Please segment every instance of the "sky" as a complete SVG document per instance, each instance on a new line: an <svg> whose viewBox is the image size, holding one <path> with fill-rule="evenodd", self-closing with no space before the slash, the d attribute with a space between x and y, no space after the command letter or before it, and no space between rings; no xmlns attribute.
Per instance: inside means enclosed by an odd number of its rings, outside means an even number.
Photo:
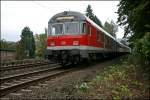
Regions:
<svg viewBox="0 0 150 100"><path fill-rule="evenodd" d="M117 12L119 1L1 1L1 39L4 39L8 41L15 41L15 42L20 40L20 37L22 29L26 26L30 27L31 31L33 31L34 35L36 34L40 34L45 32L45 28L47 28L49 19L54 15L61 12L66 11L75 11L83 13L85 13L86 9L88 4L90 4L93 10L93 13L101 20L102 24L104 24L106 20L107 21L113 20L115 23L117 20L118 16L116 12ZM124 31L120 26L119 29L116 35L117 35L117 38L122 38L123 36Z"/></svg>

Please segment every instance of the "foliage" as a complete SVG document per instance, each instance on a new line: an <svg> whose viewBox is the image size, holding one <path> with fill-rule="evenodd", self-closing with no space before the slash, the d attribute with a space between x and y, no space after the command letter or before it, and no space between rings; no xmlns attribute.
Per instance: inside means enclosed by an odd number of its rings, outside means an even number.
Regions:
<svg viewBox="0 0 150 100"><path fill-rule="evenodd" d="M17 59L34 58L35 52L35 41L33 36L33 32L31 31L29 27L24 27L24 29L22 31L21 35L21 39L18 43L17 48Z"/></svg>
<svg viewBox="0 0 150 100"><path fill-rule="evenodd" d="M98 97L98 99L100 98L120 100L121 99L126 99L143 98L147 98L148 96L147 92L148 93L149 92L148 88L149 81L148 77L146 80L145 76L141 76L144 74L140 72L137 68L136 70L136 66L128 64L127 61L122 61L124 62L118 65L113 65L108 67L106 66L104 70L105 71L100 71L94 79L87 83L82 83L80 86L76 87L80 92L77 92L83 95L86 95L94 97Z"/></svg>
<svg viewBox="0 0 150 100"><path fill-rule="evenodd" d="M114 22L112 19L110 23L109 23L106 21L103 28L114 37L116 37L116 32L118 31L118 27Z"/></svg>
<svg viewBox="0 0 150 100"><path fill-rule="evenodd" d="M119 6L118 10L117 14L118 12L119 18L118 16L118 21L119 25L125 26L125 33L124 35L125 37L130 34L133 37L130 39L134 40L134 39L143 37L146 32L150 31L150 12L149 14L150 1L148 0L121 0L118 6Z"/></svg>
<svg viewBox="0 0 150 100"><path fill-rule="evenodd" d="M42 57L43 58L45 54L46 46L46 34L44 33L42 34L38 34L40 35L36 34L35 36L36 48L36 56L38 57Z"/></svg>
<svg viewBox="0 0 150 100"><path fill-rule="evenodd" d="M143 70L149 70L150 60L150 35L149 37L150 31L150 14L149 10L150 6L150 1L148 0L121 0L118 6L119 6L117 14L119 15L118 20L119 25L121 25L125 27L125 32L124 37L129 37L130 45L131 46L133 50L132 51L132 58L131 58L134 64L140 64L142 66ZM135 58L136 56L136 60Z"/></svg>
<svg viewBox="0 0 150 100"><path fill-rule="evenodd" d="M102 27L102 23L101 22L97 17L95 14L94 19L93 21L98 25L101 27Z"/></svg>
<svg viewBox="0 0 150 100"><path fill-rule="evenodd" d="M88 5L87 9L86 10L86 16L90 18L92 21L94 18L94 16L93 11L91 7L91 5Z"/></svg>
<svg viewBox="0 0 150 100"><path fill-rule="evenodd" d="M17 42L16 53L17 51L16 55L16 59L21 59L25 58L24 46L21 45L23 44L19 41Z"/></svg>
<svg viewBox="0 0 150 100"><path fill-rule="evenodd" d="M86 14L84 14L97 24L101 27L102 27L101 21L98 19L96 15L95 16L91 7L91 5L88 5L87 9L86 10Z"/></svg>
<svg viewBox="0 0 150 100"><path fill-rule="evenodd" d="M16 50L16 42L7 41L3 39L1 41L0 39L0 44L1 42L0 47L2 49L11 49Z"/></svg>
<svg viewBox="0 0 150 100"><path fill-rule="evenodd" d="M150 70L150 65L149 67L150 63L150 32L147 32L143 38L139 39L138 39L134 42L132 43L134 43L133 46L134 44L133 53L130 57L129 60L130 62L136 64L134 65L140 64L138 65L142 66L143 69L142 70L149 72ZM132 59L135 58L136 57L136 59Z"/></svg>
<svg viewBox="0 0 150 100"><path fill-rule="evenodd" d="M88 87L87 83L82 83L80 86L76 85L76 89L77 88L81 91L85 92L89 89L89 85Z"/></svg>

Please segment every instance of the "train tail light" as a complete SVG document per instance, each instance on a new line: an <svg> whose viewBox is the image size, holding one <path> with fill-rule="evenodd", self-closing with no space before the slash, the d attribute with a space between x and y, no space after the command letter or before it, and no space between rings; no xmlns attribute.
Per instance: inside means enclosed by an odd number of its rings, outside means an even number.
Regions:
<svg viewBox="0 0 150 100"><path fill-rule="evenodd" d="M77 46L78 44L79 46L79 41L73 41L73 45Z"/></svg>

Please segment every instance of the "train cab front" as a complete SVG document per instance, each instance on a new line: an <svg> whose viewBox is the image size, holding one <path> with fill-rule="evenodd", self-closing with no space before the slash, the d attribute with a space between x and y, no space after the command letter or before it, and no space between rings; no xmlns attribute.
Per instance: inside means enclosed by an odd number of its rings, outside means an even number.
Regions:
<svg viewBox="0 0 150 100"><path fill-rule="evenodd" d="M47 43L48 59L50 59L52 61L60 63L65 64L69 62L71 63L74 62L79 61L80 57L80 46L83 46L87 44L86 42L87 38L85 35L85 21L79 19L79 15L77 15L78 13L63 12L63 13L58 14L52 17L49 22L48 25L48 32Z"/></svg>
<svg viewBox="0 0 150 100"><path fill-rule="evenodd" d="M84 35L78 34L74 33L76 34L70 33L72 34L64 34L66 33L63 34L59 35L61 34L54 35L54 34L47 37L47 45L48 55L48 59L50 59L52 61L64 64L70 62L70 63L74 62L74 58L77 59L77 56L79 58L81 50L80 52L80 46L84 45L86 40L86 37ZM69 24L68 26L70 27Z"/></svg>

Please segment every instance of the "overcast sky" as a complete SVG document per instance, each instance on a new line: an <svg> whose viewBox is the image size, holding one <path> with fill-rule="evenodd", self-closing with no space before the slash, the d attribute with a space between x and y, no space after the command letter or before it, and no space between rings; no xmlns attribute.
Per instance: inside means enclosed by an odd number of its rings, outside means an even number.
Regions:
<svg viewBox="0 0 150 100"><path fill-rule="evenodd" d="M117 6L119 3L119 1L1 1L1 39L4 39L8 41L16 41L20 40L20 37L22 29L26 26L29 26L31 30L35 34L37 34L44 33L44 29L48 26L48 20L54 15L63 11L77 11L83 13L85 13L86 8L89 3L92 7L94 13L101 21L103 25L106 20L108 21L113 20L116 22L117 20L118 15L114 12L117 12ZM117 38L122 38L123 36L123 29L119 28L119 30L117 33Z"/></svg>

